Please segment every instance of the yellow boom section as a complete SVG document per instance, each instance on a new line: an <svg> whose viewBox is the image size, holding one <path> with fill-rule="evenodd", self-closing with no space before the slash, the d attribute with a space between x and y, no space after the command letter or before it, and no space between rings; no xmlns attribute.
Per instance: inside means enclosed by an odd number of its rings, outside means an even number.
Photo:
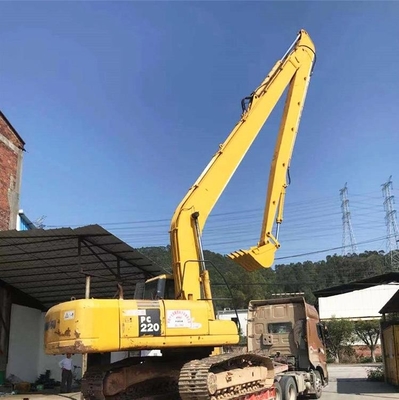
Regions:
<svg viewBox="0 0 399 400"><path fill-rule="evenodd" d="M315 57L315 47L307 32L301 30L296 40L283 58L275 64L272 70L257 89L247 99L249 103L241 118L224 143L220 145L218 150L208 165L178 206L172 218L170 234L173 268L177 298L195 300L203 298L200 282L203 281L202 251L200 236L208 216L237 168L286 88L289 88L273 159L270 174L267 198L261 236L258 245L246 250L242 250L232 253L229 257L249 271L269 267L273 264L275 251L279 248L279 243L271 232L276 214L278 211L277 222L281 223L284 196L286 185L286 175L290 161ZM206 285L202 285L203 292L208 292Z"/></svg>

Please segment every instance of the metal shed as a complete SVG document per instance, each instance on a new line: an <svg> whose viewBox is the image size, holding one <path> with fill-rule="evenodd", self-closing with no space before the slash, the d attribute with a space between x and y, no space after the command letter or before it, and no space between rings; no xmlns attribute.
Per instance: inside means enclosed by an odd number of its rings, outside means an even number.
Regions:
<svg viewBox="0 0 399 400"><path fill-rule="evenodd" d="M90 292L90 297L101 298L113 297L117 290L117 283L122 284L125 298L132 298L135 286L137 283L161 273L162 268L133 248L97 224L74 229L65 228L46 230L41 229L25 231L6 231L0 232L0 279L6 284L11 286L31 298L30 306L46 310L55 304L75 298L85 298L85 276L91 276L92 280Z"/></svg>
<svg viewBox="0 0 399 400"><path fill-rule="evenodd" d="M383 350L383 357L386 382L399 386L399 289L379 312L384 315L381 324L381 339Z"/></svg>
<svg viewBox="0 0 399 400"><path fill-rule="evenodd" d="M344 284L341 284L336 286L330 287L315 291L313 293L317 298L333 296L340 294L349 293L354 291L390 283L395 282L399 282L399 272L390 272L383 274L374 276Z"/></svg>
<svg viewBox="0 0 399 400"><path fill-rule="evenodd" d="M112 298L118 296L123 289L123 297L128 299L133 297L136 284L164 272L161 267L99 225L91 225L74 229L64 228L47 230L39 229L20 231L0 231L0 385L9 362L10 329L12 304L27 307L45 312L53 305L76 298L92 297L97 298Z"/></svg>

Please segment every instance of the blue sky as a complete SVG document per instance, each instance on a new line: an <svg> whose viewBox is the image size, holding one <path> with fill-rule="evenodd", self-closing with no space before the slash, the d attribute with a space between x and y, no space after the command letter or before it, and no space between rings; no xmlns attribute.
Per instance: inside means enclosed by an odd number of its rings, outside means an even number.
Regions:
<svg viewBox="0 0 399 400"><path fill-rule="evenodd" d="M285 217L280 236L282 246L277 255L283 262L321 259L333 251L321 251L342 246L342 229L339 190L348 182L352 221L360 250L386 247L381 185L392 175L396 196L399 179L397 155L399 142L399 82L397 75L399 60L399 2L190 2L29 2L2 2L0 81L1 89L0 107L26 142L21 201L21 207L32 220L46 214L46 226L72 226L99 223L135 247L168 244L168 224L176 206L240 117L240 100L257 86L292 42L300 28L308 30L317 48L317 62L309 90L291 165L292 183L288 190ZM259 233L270 161L280 116L277 112L270 118L212 213L204 233L205 247L223 253L256 244ZM320 253L295 257L291 256L315 251Z"/></svg>

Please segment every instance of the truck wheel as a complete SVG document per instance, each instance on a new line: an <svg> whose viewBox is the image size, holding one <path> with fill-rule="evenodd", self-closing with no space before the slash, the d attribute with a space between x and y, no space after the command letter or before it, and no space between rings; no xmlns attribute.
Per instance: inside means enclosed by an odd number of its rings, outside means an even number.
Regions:
<svg viewBox="0 0 399 400"><path fill-rule="evenodd" d="M319 371L314 371L315 375L316 375L315 388L315 393L311 394L310 397L312 399L317 399L321 398L322 394L322 380L321 375Z"/></svg>
<svg viewBox="0 0 399 400"><path fill-rule="evenodd" d="M275 400L283 400L282 397L282 390L281 386L279 382L275 381L274 383L275 393Z"/></svg>
<svg viewBox="0 0 399 400"><path fill-rule="evenodd" d="M297 400L298 393L297 390L296 384L294 378L290 376L283 376L280 381L280 383L282 391L282 400Z"/></svg>

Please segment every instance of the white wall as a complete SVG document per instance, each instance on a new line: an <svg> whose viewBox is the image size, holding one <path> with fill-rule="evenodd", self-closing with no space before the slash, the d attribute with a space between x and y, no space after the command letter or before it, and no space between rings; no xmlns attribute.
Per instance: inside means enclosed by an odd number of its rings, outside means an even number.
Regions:
<svg viewBox="0 0 399 400"><path fill-rule="evenodd" d="M390 284L388 285L382 285L354 291L353 292L327 297L323 297L319 298L319 311L321 319L329 319L333 317L340 318L348 318L355 319L371 317L381 317L379 311L396 292L398 290L398 286L394 284Z"/></svg>
<svg viewBox="0 0 399 400"><path fill-rule="evenodd" d="M13 374L25 381L31 382L37 380L37 365L40 351L39 346L40 326L40 322L41 311L13 304L12 303L11 314L9 352L8 362L6 372L6 376Z"/></svg>

